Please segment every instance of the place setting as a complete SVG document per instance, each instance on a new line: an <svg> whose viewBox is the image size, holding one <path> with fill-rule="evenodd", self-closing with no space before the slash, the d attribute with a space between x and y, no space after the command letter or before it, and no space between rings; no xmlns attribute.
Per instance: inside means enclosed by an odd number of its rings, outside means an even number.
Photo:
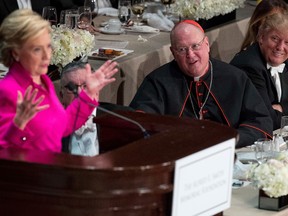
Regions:
<svg viewBox="0 0 288 216"><path fill-rule="evenodd" d="M135 24L135 23L132 25L124 25L117 19L110 19L109 21L101 23L100 26L99 31L104 34L117 35L125 33L140 33L145 34L158 33L161 31L158 29L147 25L141 24Z"/></svg>
<svg viewBox="0 0 288 216"><path fill-rule="evenodd" d="M118 19L113 17L107 21L100 23L100 27L99 31L104 34L124 34L122 33L129 34L157 34L161 31L170 31L174 25L172 21L168 19L166 15L164 15L160 9L154 13L150 13L152 12L148 7L148 10L144 0L134 0L130 1L126 0L120 0L118 3Z"/></svg>
<svg viewBox="0 0 288 216"><path fill-rule="evenodd" d="M287 152L287 143L286 138L288 135L288 116L283 116L281 120L281 129L274 131L273 139L264 138L260 138L251 145L237 150L235 156L235 160L233 174L233 183L232 187L235 189L240 188L246 186L250 184L254 185L255 183L256 169L258 173L259 172L265 167L283 160L288 157Z"/></svg>
<svg viewBox="0 0 288 216"><path fill-rule="evenodd" d="M244 164L260 164L264 163L270 159L273 158L277 158L278 155L282 152L282 153L287 151L287 144L284 140L282 136L279 134L275 134L273 138L273 140L265 138L261 138L255 141L253 145L249 146L248 146L237 151L237 157L240 162Z"/></svg>
<svg viewBox="0 0 288 216"><path fill-rule="evenodd" d="M99 25L102 26L104 26L99 28L99 31L104 34L108 34L115 35L124 33L126 31L122 28L122 24L119 19L110 19L107 23L103 23Z"/></svg>
<svg viewBox="0 0 288 216"><path fill-rule="evenodd" d="M237 151L237 156L239 161L240 160L242 163L247 164L256 163L261 164L272 158L276 158L282 153L287 153L288 147L287 149L288 125L288 116L282 116L281 119L281 127L273 132L273 139L263 138L261 138L257 140L251 145L241 149Z"/></svg>

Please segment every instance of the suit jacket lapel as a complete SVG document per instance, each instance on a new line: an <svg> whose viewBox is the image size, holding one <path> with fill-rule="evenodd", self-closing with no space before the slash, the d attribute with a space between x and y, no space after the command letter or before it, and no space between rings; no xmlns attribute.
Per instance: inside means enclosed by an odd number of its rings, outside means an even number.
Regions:
<svg viewBox="0 0 288 216"><path fill-rule="evenodd" d="M15 10L19 9L18 5L17 0L2 0L3 2L4 7L11 13L12 12Z"/></svg>
<svg viewBox="0 0 288 216"><path fill-rule="evenodd" d="M273 95L277 98L278 98L277 93L275 82L273 79L273 77L271 75L271 70L269 69L267 69L267 73L268 73L271 84L272 89L271 90L273 91ZM281 76L279 73L279 75L281 81Z"/></svg>
<svg viewBox="0 0 288 216"><path fill-rule="evenodd" d="M279 73L279 75L281 83L282 94L281 99L283 98L287 98L288 96L288 73L287 64L282 73Z"/></svg>

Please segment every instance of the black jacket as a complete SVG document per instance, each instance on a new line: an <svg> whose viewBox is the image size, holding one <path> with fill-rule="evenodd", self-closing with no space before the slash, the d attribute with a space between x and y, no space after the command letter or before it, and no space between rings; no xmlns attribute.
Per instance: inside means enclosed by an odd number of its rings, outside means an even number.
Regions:
<svg viewBox="0 0 288 216"><path fill-rule="evenodd" d="M262 99L253 84L244 72L233 66L217 60L211 59L213 70L212 84L210 94L206 103L203 109L203 115L204 119L215 121L232 127L238 130L240 137L237 147L241 147L253 144L258 138L272 135L272 121ZM190 100L187 86L194 82L191 78L184 76L174 59L172 62L166 64L152 72L143 81L130 105L134 110L141 110L148 113L156 113L164 115L169 115L195 118L195 114L198 115L200 105L206 98L209 87L210 89L211 75L211 66L208 73L203 76L197 84L196 90L192 91Z"/></svg>
<svg viewBox="0 0 288 216"><path fill-rule="evenodd" d="M279 104L278 99L276 88L272 79L270 72L267 68L267 63L261 53L258 43L255 43L247 48L247 49L235 55L230 64L234 65L245 71L248 76L256 87L269 111L271 117L273 121L273 130L280 128L281 120L282 115L288 115L288 79L287 60L283 73L279 73L281 84L282 93L281 98L280 104L283 109L283 113L280 112L272 108L272 104Z"/></svg>

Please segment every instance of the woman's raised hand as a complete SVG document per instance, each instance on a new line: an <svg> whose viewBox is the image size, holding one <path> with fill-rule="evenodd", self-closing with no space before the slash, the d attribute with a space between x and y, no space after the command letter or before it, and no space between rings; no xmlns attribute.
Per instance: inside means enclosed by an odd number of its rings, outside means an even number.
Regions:
<svg viewBox="0 0 288 216"><path fill-rule="evenodd" d="M114 74L118 72L118 67L117 69L118 63L110 60L108 60L98 69L94 72L91 71L91 67L88 63L86 66L86 69L88 72L86 79L86 91L89 97L96 100L99 100L99 95L102 88L116 80L117 79L113 78Z"/></svg>

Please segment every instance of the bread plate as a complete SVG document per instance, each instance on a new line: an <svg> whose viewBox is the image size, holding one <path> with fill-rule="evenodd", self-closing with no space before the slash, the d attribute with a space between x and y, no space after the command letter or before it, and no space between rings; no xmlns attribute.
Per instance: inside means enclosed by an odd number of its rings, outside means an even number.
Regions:
<svg viewBox="0 0 288 216"><path fill-rule="evenodd" d="M130 53L134 52L134 50L120 49L116 48L102 47L104 48L100 48L93 51L88 55L88 59L97 60L116 60L129 54Z"/></svg>

